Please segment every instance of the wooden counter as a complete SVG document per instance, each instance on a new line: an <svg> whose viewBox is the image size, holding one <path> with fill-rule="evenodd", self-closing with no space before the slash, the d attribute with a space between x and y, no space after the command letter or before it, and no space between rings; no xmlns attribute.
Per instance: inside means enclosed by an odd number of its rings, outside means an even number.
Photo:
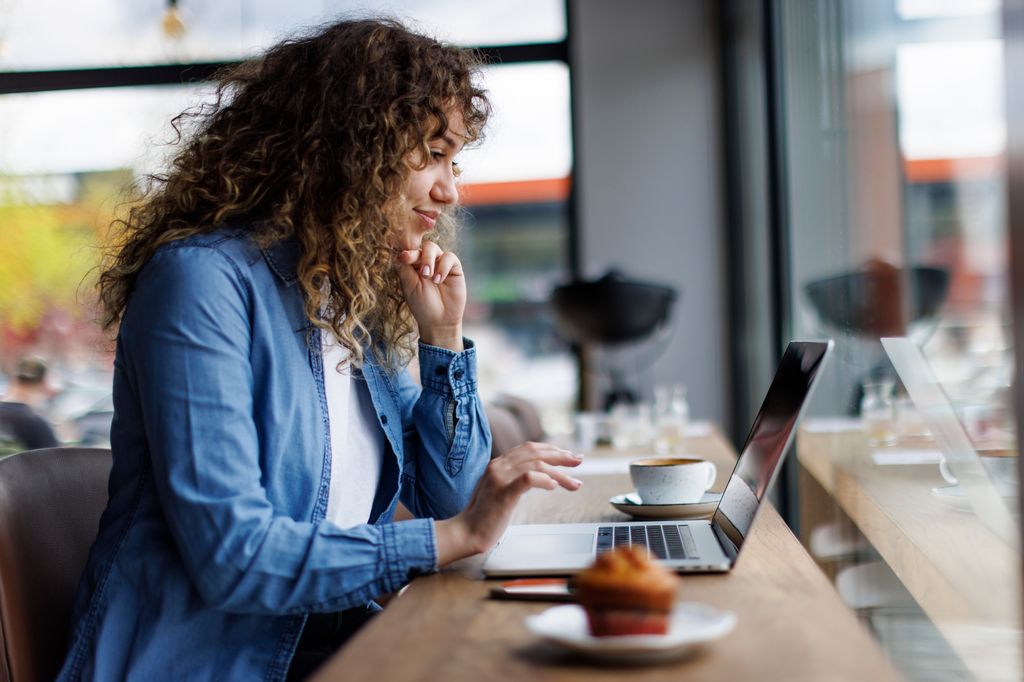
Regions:
<svg viewBox="0 0 1024 682"><path fill-rule="evenodd" d="M1020 553L993 534L971 510L966 500L945 499L932 493L933 488L948 485L940 475L938 464L876 465L860 431L809 432L805 429L799 433L797 451L800 464L834 500L881 556L964 663L980 679L990 679L990 670L1020 671L1021 623L1019 590L1021 570ZM932 443L917 446L922 449L936 450Z"/></svg>
<svg viewBox="0 0 1024 682"><path fill-rule="evenodd" d="M773 508L765 506L731 574L684 576L682 598L737 612L739 624L732 633L707 645L688 659L642 667L590 662L570 657L544 645L523 626L524 617L551 607L547 604L488 600L485 595L495 582L481 579L481 557L464 560L437 574L418 578L375 619L324 666L315 680L359 680L475 682L482 680L540 681L547 680L787 680L901 680L871 637L848 609ZM611 462L625 459L623 453L600 451L590 454L579 477L586 483L580 491L529 492L517 510L517 522L628 521L608 504L608 498L629 489L628 473ZM716 430L710 436L690 439L687 450L715 461L720 471L715 490L721 490L732 468L734 453Z"/></svg>

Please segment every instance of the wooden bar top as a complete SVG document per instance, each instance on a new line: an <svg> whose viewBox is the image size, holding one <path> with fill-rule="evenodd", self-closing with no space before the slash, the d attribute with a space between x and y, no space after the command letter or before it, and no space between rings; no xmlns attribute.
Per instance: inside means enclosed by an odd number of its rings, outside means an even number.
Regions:
<svg viewBox="0 0 1024 682"><path fill-rule="evenodd" d="M1001 540L974 515L965 499L947 499L932 493L933 488L949 489L936 464L877 465L861 431L812 432L805 429L799 433L797 451L800 464L826 490L876 550L965 664L980 679L990 679L990 671L1020 671L1021 662L1021 620L1019 590L1021 563L1020 551ZM936 451L937 445L933 442L900 446L900 450Z"/></svg>
<svg viewBox="0 0 1024 682"><path fill-rule="evenodd" d="M764 506L732 572L725 575L683 575L681 598L736 612L739 622L731 633L703 646L685 659L640 666L590 661L570 656L543 643L525 628L524 617L553 606L541 603L488 600L488 590L500 581L482 579L482 556L464 560L438 573L418 578L318 671L315 680L359 680L475 682L481 680L565 681L576 680L809 680L902 680L771 505ZM607 502L611 496L631 489L624 464L630 455L602 449L589 454L578 475L585 483L580 491L530 491L517 508L516 523L629 521ZM721 491L733 467L734 452L716 429L707 436L687 439L687 451L716 462L719 475L714 490Z"/></svg>

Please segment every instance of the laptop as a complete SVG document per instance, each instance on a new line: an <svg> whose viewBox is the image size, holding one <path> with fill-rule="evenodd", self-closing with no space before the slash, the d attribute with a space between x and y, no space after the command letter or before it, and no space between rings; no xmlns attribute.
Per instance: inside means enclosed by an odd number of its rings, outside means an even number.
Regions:
<svg viewBox="0 0 1024 682"><path fill-rule="evenodd" d="M795 341L789 342L712 519L668 521L511 525L486 560L482 571L489 576L568 575L589 567L597 555L622 545L645 546L653 558L678 572L727 572L734 565L764 498L780 472L783 460L794 436L796 426L834 342Z"/></svg>
<svg viewBox="0 0 1024 682"><path fill-rule="evenodd" d="M1005 486L991 478L947 396L916 343L907 337L885 337L881 342L892 364L921 417L932 433L950 471L956 478L958 486L979 519L1003 540L1014 545L1019 542L1019 535L1013 515L1007 506Z"/></svg>

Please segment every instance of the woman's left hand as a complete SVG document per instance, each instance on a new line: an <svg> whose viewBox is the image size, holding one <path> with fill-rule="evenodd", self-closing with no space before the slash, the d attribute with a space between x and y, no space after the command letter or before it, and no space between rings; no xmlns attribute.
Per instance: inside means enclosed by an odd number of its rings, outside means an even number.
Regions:
<svg viewBox="0 0 1024 682"><path fill-rule="evenodd" d="M397 266L405 298L418 325L421 339L424 343L449 349L458 352L463 350L462 333L462 319L466 302L466 283L460 260L454 253L444 251L435 242L423 241L420 249L399 251Z"/></svg>

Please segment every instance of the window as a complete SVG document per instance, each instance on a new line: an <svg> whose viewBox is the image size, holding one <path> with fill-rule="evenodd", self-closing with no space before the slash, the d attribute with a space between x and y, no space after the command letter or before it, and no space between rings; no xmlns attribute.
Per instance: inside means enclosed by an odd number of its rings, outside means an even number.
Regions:
<svg viewBox="0 0 1024 682"><path fill-rule="evenodd" d="M778 64L784 113L779 128L786 179L789 334L795 337L835 337L837 349L799 435L801 533L815 557L909 679L1019 679L1021 557L1015 549L1020 524L1010 513L1017 504L1018 442L1010 396L1013 339L1009 328L1003 59L998 2L880 0L852 3L779 1ZM920 349L937 384L893 365L880 339L906 336ZM941 421L942 407L920 400L929 390L948 404L950 420Z"/></svg>
<svg viewBox="0 0 1024 682"><path fill-rule="evenodd" d="M0 94L0 236L6 247L0 257L0 389L18 358L33 353L49 360L55 397L45 407L64 441L103 445L110 414L110 355L97 328L93 284L105 230L132 182L160 167L168 150L171 117L211 95L210 85L153 85ZM485 144L462 154L466 223L460 248L470 276L467 332L478 340L482 390L487 397L507 391L537 400L548 428L563 429L577 386L575 362L546 317L546 299L552 285L567 278L568 195L572 161L570 134L568 67L548 50L485 68L485 82L496 108ZM177 36L164 25L171 3L159 0L125 4L111 0L83 5L17 0L0 4L0 73L236 60L251 56L287 35L346 13L393 15L420 30L460 44L482 46L556 44L565 39L564 4L555 0L532 0L522 3L452 1L412 2L176 2L184 32ZM104 82L120 86L118 69L103 73ZM72 77L89 81L91 71L70 72Z"/></svg>

